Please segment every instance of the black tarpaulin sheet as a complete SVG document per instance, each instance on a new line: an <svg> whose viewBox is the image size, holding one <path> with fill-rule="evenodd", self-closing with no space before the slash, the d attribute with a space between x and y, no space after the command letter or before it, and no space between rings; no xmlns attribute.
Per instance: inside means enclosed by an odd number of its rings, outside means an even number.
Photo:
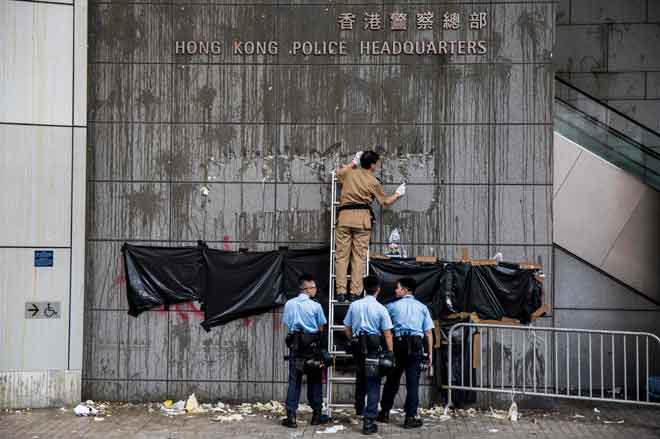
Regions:
<svg viewBox="0 0 660 439"><path fill-rule="evenodd" d="M444 315L466 310L466 298L467 284L472 265L464 263L446 263L439 282L439 289L429 305L433 319L437 319Z"/></svg>
<svg viewBox="0 0 660 439"><path fill-rule="evenodd" d="M297 277L304 272L314 275L318 286L317 299L327 312L329 268L329 247L294 250L283 248L277 251L254 253L230 252L210 249L201 243L196 247L148 247L125 244L123 249L127 283L129 314L136 316L149 309L187 301L198 300L204 304L205 319L202 325L207 329L243 317L267 311L283 304L287 297L294 297L298 293ZM395 282L404 275L414 278L418 284L416 297L429 306L435 319L453 312L475 312L483 319L500 319L505 316L528 322L533 311L542 305L542 284L537 281L534 270L519 269L517 265L501 263L497 266L473 266L469 264L448 262L428 263L418 262L414 259L371 260L370 271L381 279L382 290L379 298L384 304L394 299ZM346 308L340 306L335 314L340 320Z"/></svg>
<svg viewBox="0 0 660 439"><path fill-rule="evenodd" d="M468 302L470 308L465 311L476 311L481 318L500 320L503 316L518 319L524 324L529 323L533 312L541 306L543 302L541 283L536 279L534 270L521 269L513 264L501 263L494 266L481 266L473 267L471 271L469 292L470 296Z"/></svg>
<svg viewBox="0 0 660 439"><path fill-rule="evenodd" d="M124 244L122 248L124 262L129 310L130 315L137 316L144 311L161 306L167 307L172 304L201 299L203 289L204 265L201 252L199 247L159 247L139 246Z"/></svg>
<svg viewBox="0 0 660 439"><path fill-rule="evenodd" d="M208 331L211 327L223 324L235 319L265 312L285 303L286 299L284 292L283 274L284 252L280 251L245 253L229 252L205 248L203 254L207 270L206 275L206 283L207 287L203 298L205 305L204 309L205 319L201 324L204 329Z"/></svg>
<svg viewBox="0 0 660 439"><path fill-rule="evenodd" d="M421 263L412 258L400 259L378 260L370 260L370 273L378 277L381 285L381 291L379 295L379 301L387 303L393 300L395 296L396 281L403 277L412 277L417 283L417 287L415 293L415 297L422 302L428 305L432 303L435 295L439 293L440 289L440 280L444 272L443 264L435 264Z"/></svg>
<svg viewBox="0 0 660 439"><path fill-rule="evenodd" d="M317 293L315 298L322 306L327 314L329 286L329 247L319 247L321 248L299 249L287 249L285 254L284 265L284 280L285 292L288 299L294 297L299 293L298 286L298 277L304 273L310 274L314 276L317 287Z"/></svg>

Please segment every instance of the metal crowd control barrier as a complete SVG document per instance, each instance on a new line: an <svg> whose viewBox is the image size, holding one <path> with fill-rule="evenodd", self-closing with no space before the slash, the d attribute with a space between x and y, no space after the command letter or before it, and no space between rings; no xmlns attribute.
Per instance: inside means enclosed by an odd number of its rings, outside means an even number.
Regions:
<svg viewBox="0 0 660 439"><path fill-rule="evenodd" d="M516 395L531 395L548 397L656 405L660 405L660 399L654 400L649 388L649 379L653 374L660 375L660 338L652 333L560 328L471 323L461 323L453 326L448 334L448 403L452 406L452 392L457 390L511 394L512 398Z"/></svg>

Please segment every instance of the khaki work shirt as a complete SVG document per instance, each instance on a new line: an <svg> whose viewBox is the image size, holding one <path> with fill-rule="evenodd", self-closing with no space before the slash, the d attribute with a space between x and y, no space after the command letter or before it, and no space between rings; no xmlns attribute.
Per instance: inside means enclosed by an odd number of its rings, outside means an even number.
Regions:
<svg viewBox="0 0 660 439"><path fill-rule="evenodd" d="M372 172L361 168L357 168L341 173L337 174L339 181L342 185L341 190L340 205L353 204L371 204L375 197L381 205L386 197L381 184L373 174ZM371 229L371 217L369 209L359 210L343 210L339 212L338 221L338 225L363 229Z"/></svg>

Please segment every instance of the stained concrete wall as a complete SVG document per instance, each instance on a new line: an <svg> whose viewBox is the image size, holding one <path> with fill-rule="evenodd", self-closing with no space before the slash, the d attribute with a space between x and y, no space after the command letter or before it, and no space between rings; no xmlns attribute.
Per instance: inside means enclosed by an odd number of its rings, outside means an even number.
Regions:
<svg viewBox="0 0 660 439"><path fill-rule="evenodd" d="M557 41L554 58L559 74L575 85L656 131L660 130L660 27L660 2L653 0L560 0L557 9Z"/></svg>
<svg viewBox="0 0 660 439"><path fill-rule="evenodd" d="M81 394L85 228L86 108L87 0L48 2L7 0L0 3L0 403L0 407L43 407L78 402ZM27 302L54 302L60 305L58 318L42 319L26 319ZM53 262L52 267L35 267L36 250L52 250Z"/></svg>
<svg viewBox="0 0 660 439"><path fill-rule="evenodd" d="M286 385L281 310L233 322L205 334L197 304L147 312L136 319L128 316L120 248L124 241L162 245L186 245L203 238L214 248L268 250L284 244L293 247L328 244L330 191L328 171L360 149L381 144L384 161L380 176L389 192L405 178L409 183L408 194L391 209L379 212L371 250L380 252L390 230L399 226L409 254L457 259L465 246L473 257L487 257L501 250L507 260L532 260L544 263L548 277L547 301L552 303L552 139L554 3L542 1L479 3L457 1L450 4L435 3L371 5L295 4L175 4L95 2L90 5L88 215L83 393L85 398L118 400L151 400L181 398L194 391L202 399L244 400L283 399ZM283 48L295 40L340 39L336 18L341 12L408 12L411 16L426 9L436 12L435 30L424 33L409 30L406 39L477 38L476 31L443 32L440 17L445 12L488 12L489 23L480 36L490 42L488 55L480 57L395 56L295 57L282 48L279 55L238 58L225 52L235 38L277 40ZM174 55L174 40L222 40L225 50L221 55ZM387 30L374 35L356 25L355 30L341 36L350 41L403 39ZM209 197L201 197L202 186L209 187ZM540 324L552 324L551 316Z"/></svg>

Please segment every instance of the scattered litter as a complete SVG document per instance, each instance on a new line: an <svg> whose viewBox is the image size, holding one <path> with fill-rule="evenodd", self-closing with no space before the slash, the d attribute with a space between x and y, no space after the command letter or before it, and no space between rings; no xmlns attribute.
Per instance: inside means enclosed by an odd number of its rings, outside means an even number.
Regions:
<svg viewBox="0 0 660 439"><path fill-rule="evenodd" d="M420 416L425 417L435 420L446 421L451 419L450 410L448 406L444 407L440 406L436 406L428 409L420 409Z"/></svg>
<svg viewBox="0 0 660 439"><path fill-rule="evenodd" d="M328 427L323 430L316 431L317 434L333 434L346 429L343 425L336 425L334 426Z"/></svg>
<svg viewBox="0 0 660 439"><path fill-rule="evenodd" d="M579 414L575 414L573 417L573 418L577 419L581 419L586 417L584 416Z"/></svg>
<svg viewBox="0 0 660 439"><path fill-rule="evenodd" d="M497 433L500 431L497 429L489 429L488 432L491 433Z"/></svg>
<svg viewBox="0 0 660 439"><path fill-rule="evenodd" d="M60 411L64 412L68 411L65 407L61 407L60 410Z"/></svg>
<svg viewBox="0 0 660 439"><path fill-rule="evenodd" d="M596 413L600 413L600 410L598 408L594 408L594 412Z"/></svg>
<svg viewBox="0 0 660 439"><path fill-rule="evenodd" d="M507 412L503 410L499 410L493 409L491 406L490 411L491 412L485 416L504 420L508 418L508 412Z"/></svg>
<svg viewBox="0 0 660 439"><path fill-rule="evenodd" d="M261 403L255 403L253 407L256 411L268 412L275 415L283 415L287 412L283 404L278 401L273 400L265 404ZM301 404L299 408L299 412L312 412L312 408L305 404ZM253 408L251 406L250 410Z"/></svg>
<svg viewBox="0 0 660 439"><path fill-rule="evenodd" d="M232 414L230 415L220 415L214 418L211 418L212 421L219 422L226 422L241 421L245 418L240 414Z"/></svg>
<svg viewBox="0 0 660 439"><path fill-rule="evenodd" d="M182 400L176 402L172 404L172 401L168 400L160 406L160 411L168 415L178 415L183 414L187 411L185 411L186 402ZM169 408L164 404L169 402Z"/></svg>
<svg viewBox="0 0 660 439"><path fill-rule="evenodd" d="M520 417L518 410L517 404L513 401L508 411L508 416L507 414L508 419L512 422L518 422L518 421Z"/></svg>
<svg viewBox="0 0 660 439"><path fill-rule="evenodd" d="M105 419L102 417L94 417L94 421L102 421Z"/></svg>
<svg viewBox="0 0 660 439"><path fill-rule="evenodd" d="M188 398L186 402L185 407L186 412L191 413L193 413L199 410L199 404L194 393L188 397Z"/></svg>
<svg viewBox="0 0 660 439"><path fill-rule="evenodd" d="M167 400L163 402L163 406L166 408L171 408L173 404L173 401L171 400Z"/></svg>
<svg viewBox="0 0 660 439"><path fill-rule="evenodd" d="M608 420L603 420L603 423L608 424L624 424L625 421L623 420L612 421Z"/></svg>
<svg viewBox="0 0 660 439"><path fill-rule="evenodd" d="M91 405L86 404L88 403L80 403L74 408L74 412L76 416L95 416L98 414L98 410L94 407Z"/></svg>

